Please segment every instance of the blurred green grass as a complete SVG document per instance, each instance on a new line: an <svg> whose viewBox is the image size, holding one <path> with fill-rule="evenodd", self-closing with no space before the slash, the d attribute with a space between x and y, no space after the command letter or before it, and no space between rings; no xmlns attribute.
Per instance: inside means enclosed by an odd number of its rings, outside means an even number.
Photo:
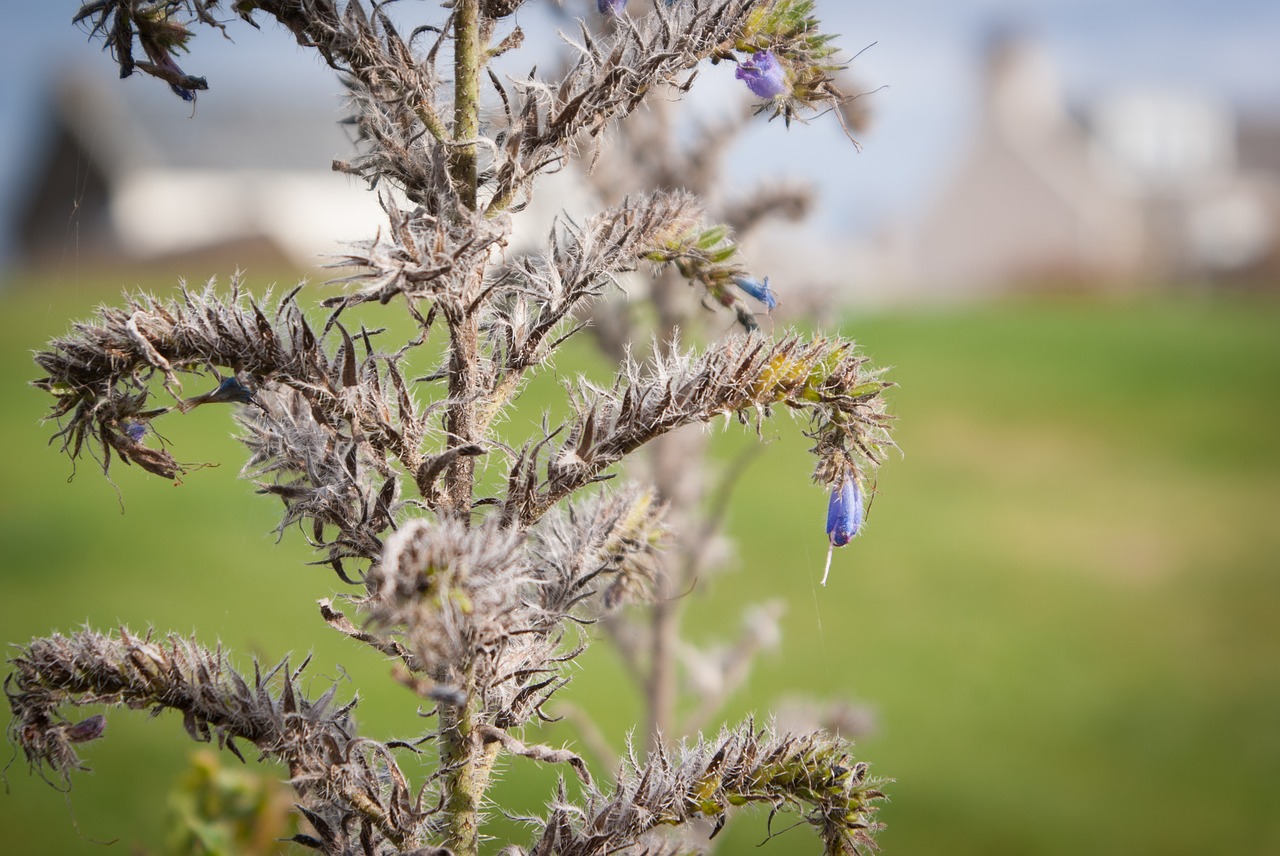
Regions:
<svg viewBox="0 0 1280 856"><path fill-rule="evenodd" d="M808 481L810 466L797 425L782 413L765 430L770 441L741 480L729 523L740 546L738 568L688 604L698 636L728 635L749 603L780 597L788 603L783 651L763 661L725 718L765 712L782 695L855 695L876 708L881 729L858 746L878 774L894 778L880 845L892 854L1148 854L1280 852L1280 532L1280 305L1261 301L1172 298L1116 303L1065 300L867 314L848 319L843 328L901 385L892 394L904 456L885 465L865 536L837 554L829 587L820 590L825 496ZM36 374L28 354L120 289L19 282L0 292L0 448L8 452L0 504L0 624L5 642L88 624L186 631L269 660L313 650L316 680L350 673L361 688L360 720L374 736L414 734L416 700L386 678L386 665L322 627L313 602L338 588L329 571L303 564L310 558L295 532L274 545L275 506L235 477L241 457L226 413L210 406L166 430L184 461L221 461L174 486L124 466L113 467L116 490L85 460L71 484L69 462L45 445L42 395L24 384ZM122 712L111 715L108 737L85 752L96 773L79 777L68 799L12 763L0 813L9 853L95 853L106 840L155 844L163 833L165 796L193 748L176 717ZM635 695L604 644L589 651L566 697L592 710L617 744L637 717ZM529 812L548 794L555 772L509 764L500 797ZM762 814L731 821L720 853L751 853L767 833ZM736 426L717 436L716 455L725 462L753 439ZM798 829L767 845L775 852L808 852L807 833ZM557 379L548 373L532 395L544 399ZM568 729L557 725L543 739L569 740ZM580 351L561 361L564 371L586 359Z"/></svg>

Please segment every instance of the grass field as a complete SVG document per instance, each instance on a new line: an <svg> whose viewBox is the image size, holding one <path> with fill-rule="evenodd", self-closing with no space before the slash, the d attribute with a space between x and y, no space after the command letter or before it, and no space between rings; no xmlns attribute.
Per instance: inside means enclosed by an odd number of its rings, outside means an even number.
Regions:
<svg viewBox="0 0 1280 856"><path fill-rule="evenodd" d="M783 652L765 660L726 715L766 712L781 695L853 694L876 708L880 729L858 748L892 784L880 844L888 854L1264 854L1280 847L1280 386L1280 304L1172 299L1116 304L1060 301L853 316L844 327L900 385L892 394L904 456L886 464L865 536L838 554L829 587L819 590L826 499L809 481L805 443L785 415L768 432L771 441L742 480L729 522L743 558L738 569L689 606L701 634L728 634L744 605L776 597L789 603ZM35 374L27 353L118 289L68 291L30 284L0 292L0 447L7 457L0 501L0 638L14 642L83 624L187 631L269 659L314 649L317 676L339 676L338 662L361 683L361 720L374 735L408 734L415 724L415 700L384 677L386 666L320 626L313 602L336 588L329 572L302 564L309 557L295 534L273 544L274 506L235 478L241 458L224 411L203 407L171 432L183 460L224 462L192 474L178 487L123 467L113 470L119 493L86 461L70 484L68 461L44 446L43 397L24 383ZM108 737L86 751L95 773L80 777L67 799L12 762L0 810L6 853L122 853L160 840L167 794L192 748L177 717L122 712L111 715ZM602 645L590 651L568 696L591 709L617 742L635 718L634 696ZM756 849L766 834L763 816L743 816L730 823L721 853L817 852L799 829ZM551 775L516 765L502 786L504 798L529 811L550 788ZM733 428L718 440L725 459L750 440Z"/></svg>

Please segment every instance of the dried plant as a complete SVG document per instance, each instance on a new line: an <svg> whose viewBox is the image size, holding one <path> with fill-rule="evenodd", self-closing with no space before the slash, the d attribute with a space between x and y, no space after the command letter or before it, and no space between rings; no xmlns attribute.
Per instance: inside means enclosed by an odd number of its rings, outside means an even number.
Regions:
<svg viewBox="0 0 1280 856"><path fill-rule="evenodd" d="M488 66L524 39L513 14L526 3L452 0L441 17L403 36L381 5L325 0L98 0L75 16L102 38L124 76L142 70L190 101L208 84L177 66L195 28L272 18L341 74L348 88L361 154L334 167L362 177L381 193L387 227L342 261L353 270L318 321L299 306L300 288L275 301L250 297L235 280L229 292L184 288L170 301L139 294L77 326L36 356L62 449L74 459L92 452L107 471L114 459L171 480L186 472L155 427L198 406L232 404L249 457L243 474L283 503L282 530L297 523L348 590L319 609L328 626L394 660L396 678L433 704L429 730L411 743L363 738L334 687L311 700L298 687L303 665L238 672L225 654L184 637L86 631L34 640L13 655L5 690L14 714L10 732L32 766L66 780L81 765L76 746L104 735L102 715L74 722L69 710L93 704L179 711L191 736L243 756L245 745L284 764L307 830L291 840L329 854L477 854L494 764L504 754L569 768L527 842L507 845L507 853L669 852L681 846L662 831L709 818L718 832L732 808L756 802L799 815L833 855L871 847L878 787L845 740L822 731L787 733L753 722L672 743L677 724L654 713L647 752L628 752L607 782L574 751L526 742L525 726L543 718L597 622L625 639L619 608L652 599L658 622L673 614L673 481L600 487L629 456L724 416L757 427L781 406L805 419L816 459L814 478L831 492L828 541L845 544L861 525L863 487L891 444L880 376L845 339L763 335L751 306L775 303L768 282L747 269L731 225L745 230L772 206L800 204L789 190L761 196L731 224L714 222L696 195L666 183L624 197L584 222L558 221L540 254L507 259L512 213L527 203L539 177L580 157L641 105L689 87L702 64L733 61L762 113L789 121L844 106L834 75L843 68L807 1L741 0L587 4L562 75L501 80ZM620 350L613 382L572 386L569 417L519 448L503 442L497 427L530 376L574 333L620 275L634 272L651 280L662 322L649 355ZM744 330L692 351L678 345L671 292L679 280L710 307L726 307ZM401 306L417 327L407 342L353 324L353 306L372 302ZM425 781L411 783L398 760L431 742L439 754ZM480 455L506 476L492 493L476 479ZM183 381L213 374L214 389L186 397ZM416 379L408 366L434 354L439 363ZM654 672L649 691L668 694L671 675ZM767 607L758 616L765 637L777 619ZM727 662L720 677L732 681L744 664Z"/></svg>

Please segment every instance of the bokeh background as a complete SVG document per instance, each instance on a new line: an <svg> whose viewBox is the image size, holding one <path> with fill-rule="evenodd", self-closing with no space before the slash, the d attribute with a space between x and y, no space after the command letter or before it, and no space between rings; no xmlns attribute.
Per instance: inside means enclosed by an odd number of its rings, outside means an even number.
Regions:
<svg viewBox="0 0 1280 856"><path fill-rule="evenodd" d="M1280 853L1280 442L1280 281L1276 268L1280 206L1280 8L1246 0L819 3L819 14L842 34L870 112L856 153L830 118L802 128L756 127L727 155L730 189L768 178L819 182L823 198L805 232L780 229L749 248L788 306L836 326L891 372L902 454L884 465L866 534L836 558L831 585L820 589L825 496L809 482L804 439L784 415L742 479L727 524L739 547L732 571L689 603L700 639L731 638L744 607L775 598L787 603L782 649L763 660L724 718L766 713L788 697L854 696L875 714L858 752L893 782L880 843L888 854ZM236 45L204 33L185 67L211 80L194 113L152 80L115 81L110 64L68 23L76 5L30 4L10 10L9 45L0 57L0 390L0 448L7 452L0 502L0 634L7 643L87 625L185 631L267 660L314 651L315 686L334 678L360 686L360 721L376 736L416 734L415 700L386 677L387 665L322 628L313 603L338 589L293 531L275 544L276 507L235 476L242 458L225 411L201 407L170 433L184 460L216 463L173 485L117 465L108 483L89 460L75 467L49 447L30 353L127 287L171 294L181 276L195 283L245 267L251 288L293 284L306 262L372 223L370 195L325 170L350 144L331 127L341 111L334 80L278 30L233 29ZM177 782L190 775L192 745L175 717L119 712L86 756L94 770L64 796L12 761L0 810L8 853L163 852ZM619 746L641 707L610 649L595 646L566 697L596 714L608 738ZM530 812L552 788L555 773L518 765L507 774L500 797ZM513 431L555 395L559 376L600 368L581 346L537 380ZM753 853L768 831L760 814L731 822L720 852ZM738 87L727 69L709 69L694 120L737 97ZM728 462L756 438L732 429L716 437L716 459ZM802 829L767 844L786 853L814 846ZM520 23L534 33L548 24L533 4ZM551 742L573 739L563 725L542 736Z"/></svg>

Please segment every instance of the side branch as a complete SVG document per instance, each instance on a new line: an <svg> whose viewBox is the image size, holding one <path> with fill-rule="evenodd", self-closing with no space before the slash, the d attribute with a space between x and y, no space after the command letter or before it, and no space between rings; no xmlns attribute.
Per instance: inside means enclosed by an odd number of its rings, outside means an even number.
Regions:
<svg viewBox="0 0 1280 856"><path fill-rule="evenodd" d="M65 705L105 705L181 712L188 735L197 741L216 741L244 760L236 740L251 742L266 757L284 762L309 818L352 816L367 833L400 846L417 840L426 817L414 809L413 795L386 747L356 737L350 712L355 702L335 708L336 685L312 701L297 689L302 667L291 671L286 660L263 673L255 661L252 680L232 668L221 650L210 650L177 635L159 641L149 633L139 637L122 628L115 638L86 630L67 637L57 635L33 640L9 661L16 671L5 680L5 692L14 717L9 732L34 768L49 767L64 780L80 765L59 708Z"/></svg>
<svg viewBox="0 0 1280 856"><path fill-rule="evenodd" d="M588 856L646 844L646 837L661 826L686 824L699 816L713 820L718 833L732 807L755 803L768 804L773 811L796 811L822 837L826 856L852 856L875 848L871 834L880 826L872 819L882 795L866 764L852 760L848 743L820 732L802 735L776 734L770 726L759 730L749 721L735 729L722 731L714 740L703 739L680 746L673 757L659 748L643 766L633 756L622 766L614 792L607 795L596 793L583 808L569 805L561 794L530 852L534 856Z"/></svg>
<svg viewBox="0 0 1280 856"><path fill-rule="evenodd" d="M595 136L636 109L648 95L660 89L662 84L677 84L681 74L692 70L702 61L725 53L740 40L754 11L765 4L762 0L691 0L674 5L655 3L655 13L643 24L625 16L618 19L614 36L599 44L583 27L578 61L555 87L533 78L513 83L519 94L512 124L520 129L519 142L497 165L496 187L489 211L503 210L527 191L537 173L560 164L577 138L584 134Z"/></svg>
<svg viewBox="0 0 1280 856"><path fill-rule="evenodd" d="M865 368L866 359L856 353L853 343L830 339L807 342L793 336L772 344L754 335L733 339L698 357L676 353L655 357L652 365L644 368L629 359L609 390L581 383L576 402L577 416L539 443L523 449L510 470L504 512L508 518L531 522L568 494L605 477L603 471L645 443L685 425L709 422L718 416L735 416L743 422L757 422L779 404L809 413L818 462L818 481L830 482L857 467L856 458L876 467L885 449L893 446L882 391L893 384L879 379L879 372ZM552 438L564 436L557 445Z"/></svg>

